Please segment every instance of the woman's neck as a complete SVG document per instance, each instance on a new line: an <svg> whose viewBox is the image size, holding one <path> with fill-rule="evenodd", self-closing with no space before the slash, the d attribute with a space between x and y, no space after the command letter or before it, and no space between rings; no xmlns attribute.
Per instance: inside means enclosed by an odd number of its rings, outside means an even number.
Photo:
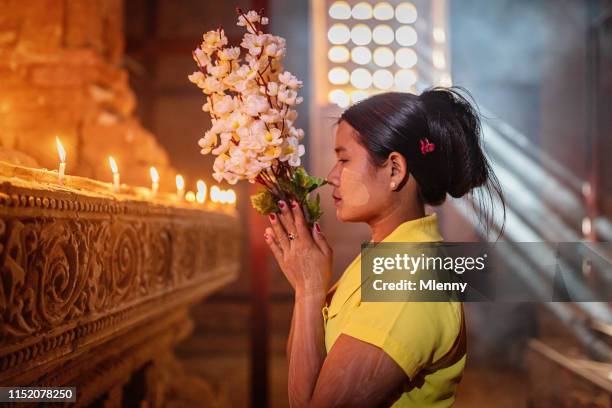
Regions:
<svg viewBox="0 0 612 408"><path fill-rule="evenodd" d="M380 242L401 224L407 221L424 217L425 215L425 210L423 205L407 206L407 208L402 205L398 205L385 215L368 223L371 230L371 242Z"/></svg>

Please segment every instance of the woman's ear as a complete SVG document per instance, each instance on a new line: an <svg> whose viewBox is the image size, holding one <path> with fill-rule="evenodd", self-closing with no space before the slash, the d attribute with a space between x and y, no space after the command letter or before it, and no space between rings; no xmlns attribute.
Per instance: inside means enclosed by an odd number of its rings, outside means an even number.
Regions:
<svg viewBox="0 0 612 408"><path fill-rule="evenodd" d="M390 185L393 190L400 189L403 185L407 179L408 173L407 164L404 156L396 152L391 152L388 158L388 163L390 166Z"/></svg>

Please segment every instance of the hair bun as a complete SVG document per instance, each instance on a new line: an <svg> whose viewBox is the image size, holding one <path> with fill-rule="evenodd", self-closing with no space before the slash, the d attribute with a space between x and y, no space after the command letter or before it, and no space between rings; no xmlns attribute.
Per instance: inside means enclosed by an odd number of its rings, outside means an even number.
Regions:
<svg viewBox="0 0 612 408"><path fill-rule="evenodd" d="M481 145L481 126L478 112L459 91L460 90L469 95L468 91L460 87L452 88L444 88L436 87L425 91L419 96L425 106L429 131L432 138L440 143L449 167L446 192L456 198L463 196L471 190L484 184L488 179L490 170Z"/></svg>

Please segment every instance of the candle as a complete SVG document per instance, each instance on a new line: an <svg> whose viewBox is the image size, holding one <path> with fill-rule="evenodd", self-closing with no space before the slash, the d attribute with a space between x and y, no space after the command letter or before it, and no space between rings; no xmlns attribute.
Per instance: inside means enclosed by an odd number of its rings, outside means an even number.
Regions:
<svg viewBox="0 0 612 408"><path fill-rule="evenodd" d="M60 162L59 166L58 179L59 184L63 184L64 182L65 171L66 165L65 160L66 162L66 152L61 142L57 136L56 137L56 143Z"/></svg>
<svg viewBox="0 0 612 408"><path fill-rule="evenodd" d="M185 185L182 175L178 174L177 176L176 174L176 180L177 196L181 199L182 199L185 193L184 187Z"/></svg>
<svg viewBox="0 0 612 408"><path fill-rule="evenodd" d="M190 203L191 203L195 202L196 198L194 192L192 191L188 191L185 196L185 200Z"/></svg>
<svg viewBox="0 0 612 408"><path fill-rule="evenodd" d="M154 167L150 167L150 173L152 182L152 186L151 188L153 195L156 195L159 187L159 175L157 169Z"/></svg>
<svg viewBox="0 0 612 408"><path fill-rule="evenodd" d="M206 200L206 196L207 188L206 183L202 180L198 180L196 184L197 186L197 193L196 198L198 203L204 203Z"/></svg>
<svg viewBox="0 0 612 408"><path fill-rule="evenodd" d="M221 190L219 196L219 202L223 204L227 204L228 202L228 191L226 190Z"/></svg>
<svg viewBox="0 0 612 408"><path fill-rule="evenodd" d="M220 198L221 192L218 186L213 186L210 191L210 198L213 203L216 203L220 201Z"/></svg>
<svg viewBox="0 0 612 408"><path fill-rule="evenodd" d="M112 173L113 173L113 180L114 190L115 192L119 192L120 188L120 177L117 164L115 160L112 156L108 156L110 157L108 158Z"/></svg>
<svg viewBox="0 0 612 408"><path fill-rule="evenodd" d="M228 203L234 207L236 206L237 199L236 194L234 191L235 190L230 189L228 192Z"/></svg>

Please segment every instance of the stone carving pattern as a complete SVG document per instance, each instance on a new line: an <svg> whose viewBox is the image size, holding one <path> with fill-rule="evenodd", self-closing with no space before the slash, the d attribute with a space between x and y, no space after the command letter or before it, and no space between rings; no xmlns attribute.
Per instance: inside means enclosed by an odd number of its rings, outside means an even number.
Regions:
<svg viewBox="0 0 612 408"><path fill-rule="evenodd" d="M82 317L108 313L117 308L140 297L145 297L168 291L203 274L212 273L223 258L237 254L237 232L234 224L221 221L213 225L206 217L198 217L179 224L160 217L141 217L125 219L119 216L105 219L82 217L61 218L57 217L6 217L0 214L0 344L10 343L35 333L40 333ZM224 240L214 239L222 235ZM214 236L210 233L214 225Z"/></svg>

